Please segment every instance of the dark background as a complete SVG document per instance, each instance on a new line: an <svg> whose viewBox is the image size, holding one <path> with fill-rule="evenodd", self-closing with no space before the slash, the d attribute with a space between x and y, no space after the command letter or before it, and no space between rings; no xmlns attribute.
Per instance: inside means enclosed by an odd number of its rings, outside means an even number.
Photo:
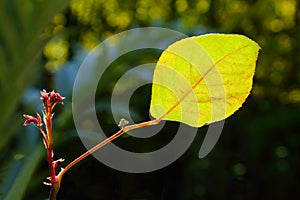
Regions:
<svg viewBox="0 0 300 200"><path fill-rule="evenodd" d="M58 199L295 199L299 199L300 160L299 156L300 148L300 119L299 115L300 105L300 43L300 6L297 0L201 0L197 1L187 0L92 0L54 1L36 0L27 1L15 0L2 0L0 4L0 156L0 199L43 199L48 196L49 188L42 183L48 175L46 159L40 135L34 126L23 127L23 113L33 114L41 109L38 90L45 89L50 90L54 89L66 97L65 106L57 106L55 116L55 158L66 158L63 166L86 150L77 135L73 122L71 104L72 81L80 64L86 55L103 40L117 33L133 28L149 26L163 27L179 31L190 36L213 32L244 34L258 42L262 48L258 61L253 90L241 109L226 120L224 129L217 144L207 157L200 160L197 156L207 128L202 127L192 145L182 157L167 167L157 171L143 174L134 174L117 171L105 166L92 157L87 158L69 171L63 179ZM101 81L105 86L98 87L96 100L98 106L97 113L101 118L101 123L109 136L119 129L114 123L109 107L110 97L114 84L120 76L132 67L150 62L156 62L161 52L153 50L144 50L123 56L111 65L107 74ZM157 137L146 139L138 139L126 136L120 138L115 142L124 148L139 152L143 152L164 144L171 140L179 124L169 121L164 129ZM130 108L136 122L148 121L151 86L147 85L137 90L130 104Z"/></svg>

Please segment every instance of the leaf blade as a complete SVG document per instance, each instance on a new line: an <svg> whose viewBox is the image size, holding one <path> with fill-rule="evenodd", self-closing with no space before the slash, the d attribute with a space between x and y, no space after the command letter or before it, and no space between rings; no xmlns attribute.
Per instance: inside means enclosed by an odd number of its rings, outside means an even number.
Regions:
<svg viewBox="0 0 300 200"><path fill-rule="evenodd" d="M257 59L259 47L257 43L244 36L231 34L210 34L206 35L187 38L170 45L163 53L160 58L154 71L152 93L150 108L150 112L153 117L161 119L182 122L192 126L200 127L206 123L222 120L233 114L240 107L249 94L252 87L252 79L254 75L256 59Z"/></svg>

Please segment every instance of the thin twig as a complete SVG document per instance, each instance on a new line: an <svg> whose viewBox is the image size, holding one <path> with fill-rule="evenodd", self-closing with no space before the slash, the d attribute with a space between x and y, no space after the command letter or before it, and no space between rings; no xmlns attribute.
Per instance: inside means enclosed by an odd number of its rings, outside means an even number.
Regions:
<svg viewBox="0 0 300 200"><path fill-rule="evenodd" d="M120 136L124 134L124 133L134 129L158 124L162 119L159 118L154 120L141 123L132 125L126 126L117 132L115 134L104 140L92 148L90 149L80 156L67 165L58 175L57 177L60 181L62 177L71 167L72 167L79 162L90 155L104 146Z"/></svg>

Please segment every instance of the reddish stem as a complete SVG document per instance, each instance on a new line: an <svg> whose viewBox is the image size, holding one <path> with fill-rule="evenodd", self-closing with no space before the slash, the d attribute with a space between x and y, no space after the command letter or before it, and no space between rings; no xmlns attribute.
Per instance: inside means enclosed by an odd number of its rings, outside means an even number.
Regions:
<svg viewBox="0 0 300 200"><path fill-rule="evenodd" d="M53 150L52 145L53 147L52 130L52 123L51 116L48 115L48 112L47 114L47 123L46 123L48 139L47 157L47 158L49 166L50 178L51 183L53 184L55 183L55 179L56 173L53 164Z"/></svg>
<svg viewBox="0 0 300 200"><path fill-rule="evenodd" d="M56 172L56 164L54 164L53 155L54 155L53 150L53 145L52 126L52 108L48 108L47 110L46 108L46 115L45 113L46 123L47 141L46 140L47 147L46 145L47 154L47 158L49 169L51 188L49 198L51 200L55 200L56 198L56 196L60 187L60 180L57 179Z"/></svg>
<svg viewBox="0 0 300 200"><path fill-rule="evenodd" d="M58 179L56 175L56 170L58 162L64 161L62 160L64 159L60 159L56 161L53 161L53 148L52 125L52 118L53 116L52 111L55 106L58 102L62 104L64 103L62 102L64 98L60 94L53 91L49 93L46 92L46 90L42 90L44 91L41 91L41 98L44 107L43 116L46 131L43 130L42 125L42 121L41 116L37 113L36 112L37 117L35 117L28 115L23 115L26 119L24 123L24 127L30 123L35 123L38 127L42 135L44 144L47 152L47 158L49 170L50 177L47 179L51 182L49 183L45 183L46 185L50 185L51 187L49 198L51 200L55 200L60 187L60 183L61 179Z"/></svg>
<svg viewBox="0 0 300 200"><path fill-rule="evenodd" d="M74 160L70 163L58 174L57 179L60 181L62 177L69 169L82 160L93 153L101 148L110 142L127 132L131 130L143 127L154 125L158 124L162 119L161 118L150 121L144 122L137 124L126 126L117 132L115 134L104 140L92 148L87 151L83 154Z"/></svg>

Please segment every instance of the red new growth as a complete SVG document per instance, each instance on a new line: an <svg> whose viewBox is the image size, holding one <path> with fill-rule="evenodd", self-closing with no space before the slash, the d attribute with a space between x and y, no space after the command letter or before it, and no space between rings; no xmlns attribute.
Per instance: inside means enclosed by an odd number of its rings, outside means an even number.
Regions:
<svg viewBox="0 0 300 200"><path fill-rule="evenodd" d="M57 103L59 103L63 104L63 101L64 97L62 97L59 93L55 93L54 91L49 92L49 93L44 90L42 91L41 92L41 99L43 103L44 109L43 114L43 118L45 125L45 130L43 130L42 125L42 120L41 116L37 113L36 112L37 117L30 116L25 114L23 115L26 119L24 123L24 127L30 123L34 123L38 126L43 138L43 140L47 153L47 158L49 167L50 177L47 179L51 182L49 183L45 183L46 185L50 185L51 187L50 195L49 199L55 199L57 193L60 186L61 177L60 179L56 174L56 169L58 165L58 162L62 162L63 160L64 159L60 159L55 161L53 159L53 155L54 155L52 146L53 142L52 131L52 125L53 109Z"/></svg>
<svg viewBox="0 0 300 200"><path fill-rule="evenodd" d="M38 126L41 126L41 123L37 118L30 115L23 114L25 115L23 115L26 119L24 123L24 126L26 126L30 123L34 123Z"/></svg>
<svg viewBox="0 0 300 200"><path fill-rule="evenodd" d="M48 93L44 90L42 91L41 92L41 99L45 108L46 109L50 109L52 110L56 104L57 102L63 104L63 99L66 97L62 97L59 93L54 93L56 92L52 91Z"/></svg>

